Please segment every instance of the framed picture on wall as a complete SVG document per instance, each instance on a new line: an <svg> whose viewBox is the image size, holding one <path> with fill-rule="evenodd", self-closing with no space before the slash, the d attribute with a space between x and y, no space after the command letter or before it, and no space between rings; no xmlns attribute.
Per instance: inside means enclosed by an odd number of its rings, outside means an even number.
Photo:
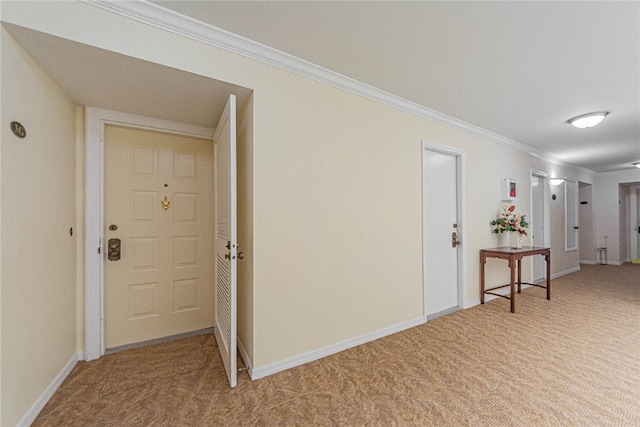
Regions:
<svg viewBox="0 0 640 427"><path fill-rule="evenodd" d="M501 185L502 201L510 201L517 200L518 189L516 180L511 178L503 178Z"/></svg>

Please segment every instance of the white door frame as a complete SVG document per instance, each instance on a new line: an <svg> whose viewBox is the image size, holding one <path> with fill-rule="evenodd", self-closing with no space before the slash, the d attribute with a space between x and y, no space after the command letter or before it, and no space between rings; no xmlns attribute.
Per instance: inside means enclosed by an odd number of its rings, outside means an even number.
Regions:
<svg viewBox="0 0 640 427"><path fill-rule="evenodd" d="M95 360L105 353L104 330L104 265L106 258L104 246L104 125L113 125L181 135L207 139L213 141L213 129L155 118L90 107L86 107L85 116L85 338L84 361Z"/></svg>
<svg viewBox="0 0 640 427"><path fill-rule="evenodd" d="M543 242L543 246L550 247L551 236L550 233L550 188L549 173L543 171L531 169L530 176L536 176L542 180L542 191L543 213L543 234L542 238ZM532 188L530 188L530 212L533 212L533 201ZM533 261L531 264L531 277L535 279L533 267ZM543 271L543 275L546 275L546 267Z"/></svg>
<svg viewBox="0 0 640 427"><path fill-rule="evenodd" d="M640 249L639 244L640 238L638 228L640 225L640 219L638 213L638 207L640 203L640 185L630 185L629 202L628 222L629 254L629 261L633 259L640 258Z"/></svg>
<svg viewBox="0 0 640 427"><path fill-rule="evenodd" d="M578 180L573 181L565 178L564 183L564 199L565 207L564 205L565 228L565 252L574 251L579 251L579 233L575 227L579 227L578 206ZM573 246L569 247L569 233L571 232L569 229L570 224L573 224L572 229L573 227L574 241ZM569 192L573 189L573 201L569 200ZM573 209L573 215L570 216L570 209ZM569 187L570 184L572 188Z"/></svg>
<svg viewBox="0 0 640 427"><path fill-rule="evenodd" d="M457 252L458 278L458 307L463 308L467 308L472 305L465 305L466 297L466 277L465 270L466 234L466 230L464 221L465 215L465 177L466 153L459 149L422 140L422 148L421 152L422 170L421 180L424 180L425 170L425 163L424 158L426 150L454 156L456 157L457 177L457 206L458 210L457 215L457 230L458 239L462 242L461 247ZM422 232L423 248L423 313L425 323L428 319L427 308L427 286L425 278L427 277L426 266L424 260L424 256L427 242L426 233L427 226L425 213L428 207L429 201L425 199L423 190L422 201L423 209L422 220L423 234Z"/></svg>

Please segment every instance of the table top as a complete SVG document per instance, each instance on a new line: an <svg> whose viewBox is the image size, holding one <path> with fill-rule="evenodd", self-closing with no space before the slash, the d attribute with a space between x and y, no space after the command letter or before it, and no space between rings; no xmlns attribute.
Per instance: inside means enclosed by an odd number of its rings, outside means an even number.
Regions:
<svg viewBox="0 0 640 427"><path fill-rule="evenodd" d="M508 247L501 247L481 249L481 252L506 253L504 254L515 254L542 251L550 250L550 247L544 247L524 246L518 249L517 248L513 248L506 246Z"/></svg>

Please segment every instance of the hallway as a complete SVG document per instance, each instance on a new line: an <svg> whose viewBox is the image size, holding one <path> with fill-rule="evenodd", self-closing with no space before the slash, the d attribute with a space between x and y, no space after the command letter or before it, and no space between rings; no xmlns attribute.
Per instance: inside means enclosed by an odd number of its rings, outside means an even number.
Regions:
<svg viewBox="0 0 640 427"><path fill-rule="evenodd" d="M446 316L409 330L252 382L245 371L238 376L238 387L230 390L212 335L203 335L104 356L100 360L78 364L36 420L33 426L144 425L270 426L423 425L536 425L555 426L578 425L637 425L640 421L640 336L638 321L640 313L640 265L628 264L621 266L583 265L581 271L553 280L551 301L546 300L543 288L524 289L515 314L509 312L507 300L500 299Z"/></svg>

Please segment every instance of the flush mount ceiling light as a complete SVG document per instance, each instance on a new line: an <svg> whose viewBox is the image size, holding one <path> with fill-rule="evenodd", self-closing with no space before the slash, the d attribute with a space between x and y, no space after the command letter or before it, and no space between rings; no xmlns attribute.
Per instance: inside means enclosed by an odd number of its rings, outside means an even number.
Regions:
<svg viewBox="0 0 640 427"><path fill-rule="evenodd" d="M593 127L599 124L610 112L594 112L574 117L568 120L571 125L577 128L588 128Z"/></svg>
<svg viewBox="0 0 640 427"><path fill-rule="evenodd" d="M640 168L640 162L635 162L637 163L633 163L631 164L637 168Z"/></svg>

